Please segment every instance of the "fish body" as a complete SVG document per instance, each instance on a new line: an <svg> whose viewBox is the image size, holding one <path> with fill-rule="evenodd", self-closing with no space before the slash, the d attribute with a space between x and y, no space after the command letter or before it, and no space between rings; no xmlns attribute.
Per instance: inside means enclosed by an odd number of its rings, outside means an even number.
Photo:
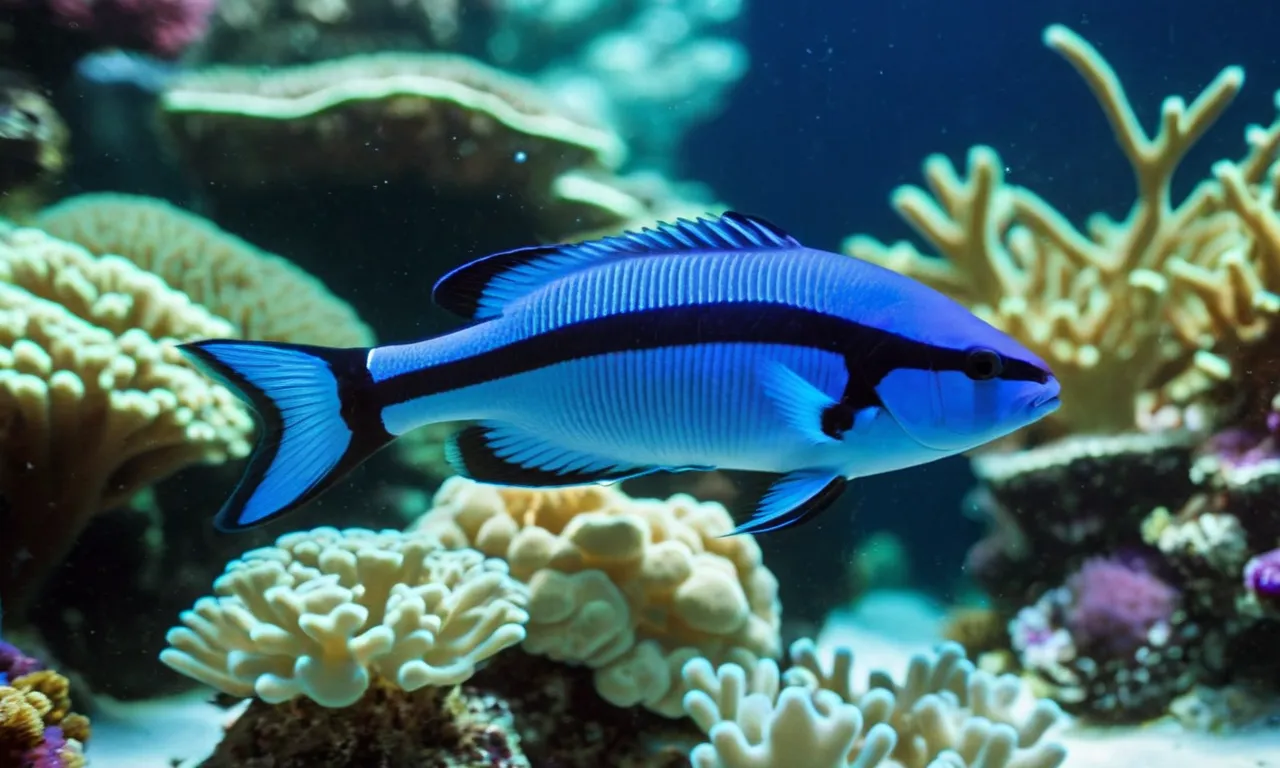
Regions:
<svg viewBox="0 0 1280 768"><path fill-rule="evenodd" d="M739 532L772 530L809 519L839 496L848 480L933 461L999 438L1054 411L1059 387L1046 363L954 301L910 278L854 258L812 249L761 219L730 212L718 218L678 222L588 243L527 248L488 256L445 275L434 291L435 302L473 322L452 333L407 344L348 350L222 340L186 344L185 351L256 406L266 429L243 480L216 520L228 530L260 524L305 503L383 445L426 423L474 421L455 436L446 453L456 472L484 482L533 488L615 481L657 471L738 469L778 475Z"/></svg>

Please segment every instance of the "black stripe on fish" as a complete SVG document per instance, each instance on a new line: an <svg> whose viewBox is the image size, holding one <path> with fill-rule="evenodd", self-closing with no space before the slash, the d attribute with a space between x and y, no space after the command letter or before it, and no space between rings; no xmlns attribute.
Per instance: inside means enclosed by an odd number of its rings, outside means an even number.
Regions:
<svg viewBox="0 0 1280 768"><path fill-rule="evenodd" d="M852 412L882 405L875 388L888 373L902 368L966 371L971 351L931 345L841 317L781 303L765 302L725 302L667 307L611 315L566 325L464 358L390 377L376 384L378 402L384 407L539 369L562 362L618 352L702 344L745 343L778 344L817 349L843 355L850 374L840 405ZM1008 358L999 375L1006 380L1047 381L1047 373L1032 363ZM833 415L831 427L843 423Z"/></svg>

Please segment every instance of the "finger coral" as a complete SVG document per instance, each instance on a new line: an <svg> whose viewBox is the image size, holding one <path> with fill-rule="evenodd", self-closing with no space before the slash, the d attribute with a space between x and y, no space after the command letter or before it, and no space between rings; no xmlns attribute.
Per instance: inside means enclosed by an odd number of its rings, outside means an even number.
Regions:
<svg viewBox="0 0 1280 768"><path fill-rule="evenodd" d="M285 259L263 251L201 218L160 200L139 196L103 193L78 195L42 211L35 223L54 237L76 243L98 256L118 255L164 280L170 287L182 291L215 315L231 321L237 338L339 346L368 346L374 336L350 306L335 296L318 280Z"/></svg>
<svg viewBox="0 0 1280 768"><path fill-rule="evenodd" d="M1060 716L1051 702L1040 702L1023 718L1014 709L1023 688L1014 676L994 677L973 667L957 644L944 644L935 655L913 657L903 684L896 684L886 673L872 673L864 690L853 682L853 654L845 648L836 651L833 665L824 668L811 641L801 640L791 646L792 667L783 675L771 659L751 669L728 663L716 668L702 658L688 662L682 672L689 691L684 698L684 708L710 740L694 749L690 758L695 768L918 768L941 765L976 768L1056 768L1066 759L1061 746L1040 740Z"/></svg>
<svg viewBox="0 0 1280 768"><path fill-rule="evenodd" d="M12 646L0 640L0 766L36 766L40 768L81 768L86 764L83 749L90 736L89 720L71 712L69 684L65 677L43 667L40 663L22 654Z"/></svg>
<svg viewBox="0 0 1280 768"><path fill-rule="evenodd" d="M700 655L719 663L734 661L748 667L780 653L778 583L762 562L760 548L750 536L722 537L734 527L724 507L679 494L665 501L632 499L613 487L595 486L558 490L534 490L492 487L453 477L440 488L432 508L414 527L453 547L472 547L509 563L512 576L530 584L527 652L593 668L598 692L615 706L641 705L672 718L680 714L680 666Z"/></svg>
<svg viewBox="0 0 1280 768"><path fill-rule="evenodd" d="M231 334L231 326L166 286L160 279L119 258L95 258L82 249L34 229L0 229L0 436L0 487L11 510L0 545L0 559L15 566L0 571L0 593L11 608L17 607L46 571L60 560L91 516L185 466L202 462L215 463L248 453L252 422L233 396L188 366L174 347L177 340Z"/></svg>
<svg viewBox="0 0 1280 768"><path fill-rule="evenodd" d="M346 707L361 699L378 677L405 691L455 685L471 677L478 663L525 638L527 589L508 575L505 564L473 550L443 550L428 536L350 529L321 528L280 537L275 546L251 551L232 563L214 585L215 597L203 598L182 615L183 626L172 629L160 660L177 671L227 693L279 704L303 696L325 707Z"/></svg>
<svg viewBox="0 0 1280 768"><path fill-rule="evenodd" d="M1265 208L1280 131L1280 123L1249 129L1244 159L1216 164L1213 176L1180 202L1171 201L1170 183L1183 158L1225 110L1244 83L1240 67L1225 67L1190 104L1174 96L1162 104L1160 129L1152 136L1143 129L1115 72L1095 49L1069 29L1055 24L1044 31L1045 44L1065 58L1092 89L1134 173L1138 196L1123 222L1094 215L1082 233L1033 191L1005 182L1000 158L990 147L974 147L963 175L943 156L932 156L923 165L929 191L910 186L894 191L892 205L945 259L926 257L908 243L887 245L863 236L848 239L846 251L914 276L964 302L983 317L1029 344L1052 365L1070 396L1050 421L1066 432L1120 432L1153 417L1164 404L1184 406L1207 387L1228 380L1239 347L1257 344L1280 308L1276 214Z"/></svg>

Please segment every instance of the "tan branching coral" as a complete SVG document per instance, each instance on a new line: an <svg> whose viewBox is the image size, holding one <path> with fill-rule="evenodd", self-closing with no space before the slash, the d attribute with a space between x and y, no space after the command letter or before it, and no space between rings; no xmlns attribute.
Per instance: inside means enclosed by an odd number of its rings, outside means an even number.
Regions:
<svg viewBox="0 0 1280 768"><path fill-rule="evenodd" d="M1022 691L1021 682L1013 676L995 677L974 669L959 646L948 642L935 655L913 657L901 686L884 673L873 672L864 691L854 684L852 652L838 648L831 668L820 665L813 642L801 639L791 647L792 668L782 675L773 661L765 660L749 671L731 663L716 668L703 658L688 662L682 674L689 691L684 698L684 709L710 739L690 753L694 768L922 768L945 765L962 768L1056 768L1066 756L1061 746L1040 740L1061 714L1051 702L1038 702L1024 718L1017 714L1014 706Z"/></svg>
<svg viewBox="0 0 1280 768"><path fill-rule="evenodd" d="M733 661L747 666L780 653L778 582L763 564L759 547L750 536L720 537L732 529L732 520L722 506L679 494L665 501L632 499L613 487L595 486L557 490L500 489L453 477L438 491L433 508L414 526L453 547L471 546L508 562L513 576L530 584L528 637L524 646L529 652L594 668L597 691L617 706L642 705L669 718L680 715L680 669L687 660L703 655L717 663Z"/></svg>
<svg viewBox="0 0 1280 768"><path fill-rule="evenodd" d="M443 189L465 191L536 188L545 191L558 174L577 167L617 167L625 149L615 133L570 118L531 83L468 58L456 55L387 53L351 57L302 66L269 70L225 67L193 72L178 78L162 96L162 117L182 158L201 178L237 186L324 181L346 184L380 184L395 179L416 178Z"/></svg>
<svg viewBox="0 0 1280 768"><path fill-rule="evenodd" d="M37 226L56 237L73 242L100 256L117 255L160 277L171 287L181 291L213 313L232 322L237 338L344 346L367 346L374 336L350 306L335 296L318 280L284 258L263 251L195 215L160 200L139 196L99 193L76 196L43 211L37 219Z"/></svg>
<svg viewBox="0 0 1280 768"><path fill-rule="evenodd" d="M1044 42L1076 68L1094 94L1134 172L1137 196L1126 219L1116 222L1098 213L1080 231L1032 190L1004 182L1001 160L992 148L974 147L963 177L944 156L931 156L924 165L929 191L909 186L894 191L892 205L946 260L927 257L905 242L889 245L859 235L846 241L847 252L911 275L963 301L983 317L1028 343L1053 366L1069 396L1051 422L1077 432L1122 432L1169 400L1184 402L1230 374L1230 349L1259 338L1280 306L1280 255L1279 222L1269 205L1280 122L1247 131L1248 153L1238 162L1223 161L1186 199L1173 204L1170 181L1190 148L1220 116L1244 84L1243 70L1227 66L1190 105L1174 96L1162 103L1160 129L1152 136L1142 128L1116 74L1098 52L1069 29L1054 24L1045 31ZM1143 393L1164 388L1159 399Z"/></svg>
<svg viewBox="0 0 1280 768"><path fill-rule="evenodd" d="M256 696L270 704L304 696L325 707L345 707L360 699L377 676L406 691L459 684L472 676L477 664L524 639L526 588L508 576L505 563L469 549L443 550L431 536L349 529L322 528L282 536L274 546L252 551L228 565L227 572L214 583L215 597L202 598L182 616L183 626L171 630L160 660L175 670L234 696Z"/></svg>
<svg viewBox="0 0 1280 768"><path fill-rule="evenodd" d="M178 339L231 334L230 325L191 302L186 295L168 288L160 279L119 258L98 258L35 229L0 229L0 439L0 488L11 511L0 539L0 559L11 565L0 570L0 588L7 606L14 609L47 570L61 559L91 516L181 468L198 462L218 462L248 453L252 422L232 395L188 366L174 346Z"/></svg>

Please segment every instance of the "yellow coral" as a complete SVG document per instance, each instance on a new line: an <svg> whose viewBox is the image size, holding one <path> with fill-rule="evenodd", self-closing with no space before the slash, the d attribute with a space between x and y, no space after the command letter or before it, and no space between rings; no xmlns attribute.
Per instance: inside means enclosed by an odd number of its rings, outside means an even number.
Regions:
<svg viewBox="0 0 1280 768"><path fill-rule="evenodd" d="M1171 179L1188 150L1220 116L1243 85L1243 70L1227 66L1190 105L1173 96L1163 102L1160 130L1151 136L1143 130L1115 73L1097 51L1069 29L1055 24L1045 31L1044 42L1073 65L1095 94L1136 177L1137 197L1127 218L1119 223L1095 214L1082 233L1033 191L1004 182L1000 157L987 146L972 149L964 179L944 156L929 157L924 166L929 192L908 185L893 192L892 205L946 260L926 257L906 243L887 245L866 237L849 238L845 251L911 275L961 300L989 321L1025 341L1052 365L1070 396L1051 422L1080 433L1128 430L1167 399L1185 401L1231 373L1224 355L1232 346L1257 340L1280 305L1280 221L1268 205L1280 123L1248 131L1248 153L1242 161L1215 165L1215 179L1203 182L1178 205L1170 201ZM1164 400L1143 393L1163 387Z"/></svg>
<svg viewBox="0 0 1280 768"><path fill-rule="evenodd" d="M15 678L7 685L0 685L0 765L27 765L22 753L45 748L45 727L59 726L66 741L55 753L65 768L82 768L85 764L83 745L88 741L90 734L88 718L70 712L69 683L65 677L50 670L41 670Z"/></svg>
<svg viewBox="0 0 1280 768"><path fill-rule="evenodd" d="M791 647L793 667L783 676L771 660L747 669L731 663L716 668L705 659L691 660L682 671L689 690L683 701L686 712L711 740L694 748L690 758L695 768L922 768L938 765L979 768L1056 768L1066 759L1062 747L1039 740L1061 715L1053 703L1041 701L1025 719L1014 715L1013 704L1023 687L1015 676L995 677L974 669L956 644L945 644L935 655L913 657L903 685L897 685L884 673L872 673L867 689L859 690L852 678L852 652L839 648L829 669L820 664L812 641L800 640Z"/></svg>
<svg viewBox="0 0 1280 768"><path fill-rule="evenodd" d="M531 593L526 651L593 668L600 695L618 706L643 705L660 714L676 717L680 712L679 667L696 655L749 665L780 652L777 580L763 564L759 547L750 536L722 537L734 527L724 507L679 494L666 501L632 499L613 487L596 486L551 491L492 487L453 477L438 491L433 508L414 526L453 547L471 546L508 562L513 576L529 583Z"/></svg>
<svg viewBox="0 0 1280 768"><path fill-rule="evenodd" d="M230 326L122 258L96 258L79 248L33 229L0 229L0 483L7 502L13 510L0 545L0 558L14 565L0 573L4 598L18 601L61 558L91 516L186 465L247 455L252 422L233 396L189 367L175 347L176 340L230 333Z"/></svg>
<svg viewBox="0 0 1280 768"><path fill-rule="evenodd" d="M193 300L234 325L233 335L241 338L339 346L368 346L374 336L350 306L332 294L320 281L281 257L260 250L207 221L158 199L120 194L85 194L66 200L40 213L38 227L61 239L72 241L100 256L117 255L160 277L171 287L186 293Z"/></svg>
<svg viewBox="0 0 1280 768"><path fill-rule="evenodd" d="M524 639L526 588L508 576L505 564L473 550L444 550L429 536L350 529L321 528L282 536L274 546L251 551L232 563L214 585L215 597L201 598L168 635L160 660L175 670L234 696L257 696L271 704L305 696L326 707L348 706L361 698L375 674L405 690L458 684L470 677L478 663Z"/></svg>

